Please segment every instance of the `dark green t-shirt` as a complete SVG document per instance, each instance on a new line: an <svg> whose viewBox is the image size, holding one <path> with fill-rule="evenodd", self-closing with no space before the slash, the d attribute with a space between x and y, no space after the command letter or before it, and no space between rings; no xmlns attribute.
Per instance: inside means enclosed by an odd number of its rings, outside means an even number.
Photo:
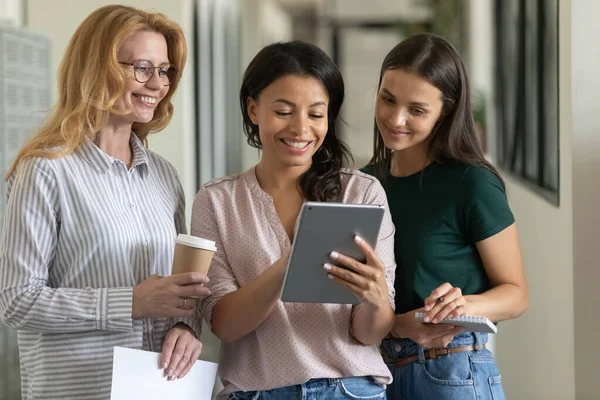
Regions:
<svg viewBox="0 0 600 400"><path fill-rule="evenodd" d="M422 307L425 299L437 287L445 282L461 288L464 295L481 293L489 289L489 283L475 244L502 231L514 222L514 217L508 205L506 195L498 178L487 168L470 166L454 161L432 163L422 171L407 177L393 177L388 172L382 184L387 194L389 206L395 228L395 256L397 264L395 283L396 297L396 313L403 313ZM361 171L373 175L373 167L367 166Z"/></svg>

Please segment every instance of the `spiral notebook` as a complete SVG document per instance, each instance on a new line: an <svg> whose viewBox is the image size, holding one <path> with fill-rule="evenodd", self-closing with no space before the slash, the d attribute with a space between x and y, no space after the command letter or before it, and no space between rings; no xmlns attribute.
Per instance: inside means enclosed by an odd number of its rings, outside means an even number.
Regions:
<svg viewBox="0 0 600 400"><path fill-rule="evenodd" d="M438 323L446 323L458 326L464 327L465 331L469 332L492 333L494 334L497 333L497 328L495 324L485 317L463 316L452 318L446 318ZM419 322L425 323L424 318L426 313L422 312L416 312L415 317Z"/></svg>

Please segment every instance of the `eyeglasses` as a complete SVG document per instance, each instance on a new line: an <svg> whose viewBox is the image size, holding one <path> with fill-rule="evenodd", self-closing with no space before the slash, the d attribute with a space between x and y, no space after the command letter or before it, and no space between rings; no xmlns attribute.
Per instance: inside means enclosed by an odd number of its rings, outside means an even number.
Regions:
<svg viewBox="0 0 600 400"><path fill-rule="evenodd" d="M168 82L163 86L169 86L174 80L179 72L178 68L170 64L165 64L155 67L149 60L139 60L132 63L123 62L119 62L119 64L127 65L133 67L134 75L135 80L140 83L146 83L152 78L156 69L158 69L158 75L163 81L165 80Z"/></svg>

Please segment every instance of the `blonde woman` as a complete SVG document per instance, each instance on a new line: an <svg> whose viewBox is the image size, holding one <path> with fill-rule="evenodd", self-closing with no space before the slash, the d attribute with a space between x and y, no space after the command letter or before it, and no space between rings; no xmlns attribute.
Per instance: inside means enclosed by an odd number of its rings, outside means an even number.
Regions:
<svg viewBox="0 0 600 400"><path fill-rule="evenodd" d="M186 44L180 27L161 14L149 13L123 6L107 6L94 11L79 26L69 43L58 74L59 100L47 122L33 139L21 150L6 177L9 183L8 202L0 245L0 316L5 324L18 330L23 399L107 399L110 395L113 346L120 346L162 352L161 365L171 380L185 375L201 352L199 319L192 296L207 296L206 277L192 274L169 277L176 233L184 231L184 196L174 167L144 146L148 133L162 130L170 121L173 110L171 98L178 85L186 57Z"/></svg>

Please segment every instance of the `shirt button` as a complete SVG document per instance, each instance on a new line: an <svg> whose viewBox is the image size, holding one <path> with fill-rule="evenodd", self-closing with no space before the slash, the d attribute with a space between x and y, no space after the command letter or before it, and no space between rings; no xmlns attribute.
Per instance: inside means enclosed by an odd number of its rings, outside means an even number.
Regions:
<svg viewBox="0 0 600 400"><path fill-rule="evenodd" d="M397 352L401 352L402 350L402 345L398 344L395 344L394 346L394 350Z"/></svg>
<svg viewBox="0 0 600 400"><path fill-rule="evenodd" d="M149 244L145 241L142 243L143 247L147 247L148 245Z"/></svg>
<svg viewBox="0 0 600 400"><path fill-rule="evenodd" d="M130 203L130 207L133 208L135 208L135 204L134 203Z"/></svg>
<svg viewBox="0 0 600 400"><path fill-rule="evenodd" d="M148 330L151 331L153 330L153 325L152 324L148 324Z"/></svg>

